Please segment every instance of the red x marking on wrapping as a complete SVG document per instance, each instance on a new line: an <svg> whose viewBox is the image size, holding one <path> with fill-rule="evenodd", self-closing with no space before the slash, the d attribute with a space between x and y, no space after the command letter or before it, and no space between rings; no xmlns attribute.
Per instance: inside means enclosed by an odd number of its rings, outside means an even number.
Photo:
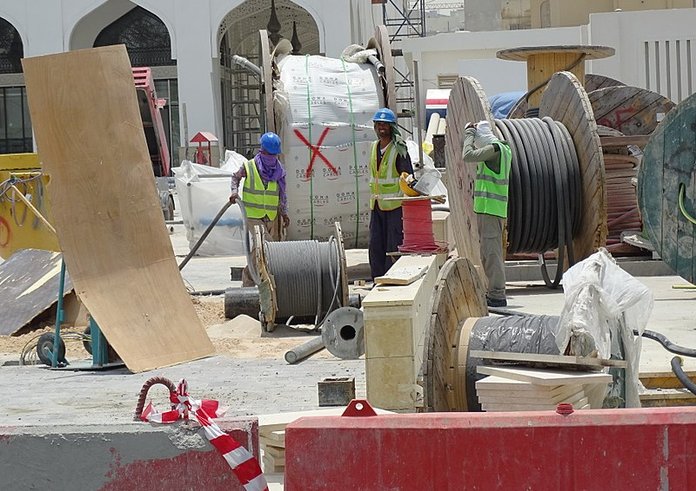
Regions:
<svg viewBox="0 0 696 491"><path fill-rule="evenodd" d="M319 148L331 128L325 127L321 134L316 145L312 145L298 129L293 130L297 136L307 147L311 149L311 153L310 162L307 168L306 173L307 177L311 175L312 170L316 157L319 157L332 172L338 176L338 172L334 165L322 154Z"/></svg>

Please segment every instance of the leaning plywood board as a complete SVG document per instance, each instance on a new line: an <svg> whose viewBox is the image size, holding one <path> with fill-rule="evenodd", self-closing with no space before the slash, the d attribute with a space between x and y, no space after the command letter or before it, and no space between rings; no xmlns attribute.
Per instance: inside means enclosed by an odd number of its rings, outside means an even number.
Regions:
<svg viewBox="0 0 696 491"><path fill-rule="evenodd" d="M48 192L61 248L77 294L100 327L107 339L131 371L139 372L204 357L214 353L214 349L194 309L178 269L159 205L128 57L124 46L120 45L25 59L23 64L33 128L44 169L51 177Z"/></svg>
<svg viewBox="0 0 696 491"><path fill-rule="evenodd" d="M54 305L57 301L61 266L61 254L57 252L34 249L24 249L16 252L0 266L0 335L12 335L17 334L39 316ZM65 296L72 291L72 284L66 274L65 283Z"/></svg>
<svg viewBox="0 0 696 491"><path fill-rule="evenodd" d="M539 385L554 386L565 384L580 384L599 383L604 382L608 383L612 381L611 374L599 373L540 370L538 369L502 368L489 366L478 366L478 373L516 380L524 381Z"/></svg>

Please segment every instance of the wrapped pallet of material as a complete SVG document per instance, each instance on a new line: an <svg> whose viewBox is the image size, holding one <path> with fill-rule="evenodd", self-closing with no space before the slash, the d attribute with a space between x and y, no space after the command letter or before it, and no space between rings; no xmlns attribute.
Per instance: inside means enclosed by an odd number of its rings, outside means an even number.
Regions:
<svg viewBox="0 0 696 491"><path fill-rule="evenodd" d="M287 232L288 240L327 240L334 232L334 221L341 222L346 248L366 247L368 240L369 214L369 164L371 143L376 139L371 118L384 103L376 72L372 65L310 55L304 56L288 56L280 62L280 81L277 85L275 110L276 120L283 143L283 160L287 173L288 208L291 222Z"/></svg>

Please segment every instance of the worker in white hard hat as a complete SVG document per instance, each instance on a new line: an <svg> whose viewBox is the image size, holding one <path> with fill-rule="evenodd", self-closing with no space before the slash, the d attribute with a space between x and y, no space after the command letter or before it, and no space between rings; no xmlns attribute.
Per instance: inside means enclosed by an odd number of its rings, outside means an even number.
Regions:
<svg viewBox="0 0 696 491"><path fill-rule="evenodd" d="M477 214L477 219L482 263L488 281L487 300L488 307L507 307L505 284L505 269L503 245L503 234L504 222L507 217L509 181L512 157L511 150L508 143L497 138L494 134L488 121L481 121L477 124L469 123L465 127L462 157L465 162L477 164L474 194L474 210Z"/></svg>
<svg viewBox="0 0 696 491"><path fill-rule="evenodd" d="M371 195L370 204L371 212L370 219L369 260L372 278L384 276L395 260L386 253L398 251L398 247L403 241L403 230L401 201L387 198L396 198L402 196L399 181L402 173L413 174L413 169L406 145L401 137L397 124L397 118L393 111L387 108L377 110L373 118L374 128L378 138L372 145L370 157L370 183Z"/></svg>

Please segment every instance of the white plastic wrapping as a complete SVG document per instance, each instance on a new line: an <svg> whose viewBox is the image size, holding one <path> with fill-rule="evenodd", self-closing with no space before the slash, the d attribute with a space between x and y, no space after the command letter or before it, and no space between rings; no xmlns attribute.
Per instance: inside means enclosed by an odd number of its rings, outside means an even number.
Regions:
<svg viewBox="0 0 696 491"><path fill-rule="evenodd" d="M602 358L608 359L613 354L627 361L625 392L625 407L640 407L639 392L641 385L639 381L639 366L641 347L641 336L634 336L633 329L642 334L652 311L654 301L652 293L647 287L619 267L609 253L603 248L596 253L570 268L563 276L565 303L561 316L557 341L560 352L564 353L570 344L572 354L583 355L592 355L594 350ZM621 357L621 343L623 347L623 354Z"/></svg>
<svg viewBox="0 0 696 491"><path fill-rule="evenodd" d="M233 152L226 152L226 163L220 168L196 164L184 160L179 168L174 168L176 188L179 199L179 205L189 244L189 249L193 247L228 200L230 195L230 177L245 161L244 157ZM223 215L196 253L202 256L227 255L243 255L245 251L243 241L243 221L240 208L234 204Z"/></svg>
<svg viewBox="0 0 696 491"><path fill-rule="evenodd" d="M383 103L375 70L372 65L355 63L318 56L287 56L280 63L280 81L275 85L274 108L279 133L282 138L290 223L287 233L288 240L327 240L334 232L333 222L341 222L346 247L365 247L368 241L369 211L369 150L376 137L371 119Z"/></svg>

